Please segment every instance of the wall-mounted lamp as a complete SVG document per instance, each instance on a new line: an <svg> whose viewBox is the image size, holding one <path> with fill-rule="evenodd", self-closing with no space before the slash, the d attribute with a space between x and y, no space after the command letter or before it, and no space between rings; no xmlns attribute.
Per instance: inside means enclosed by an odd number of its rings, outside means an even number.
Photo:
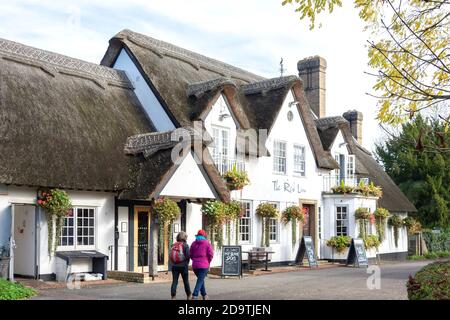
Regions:
<svg viewBox="0 0 450 320"><path fill-rule="evenodd" d="M340 143L339 146L340 147L345 146L343 145L347 145L347 142L342 142L344 143Z"/></svg>
<svg viewBox="0 0 450 320"><path fill-rule="evenodd" d="M225 113L221 114L219 116L219 121L223 121L225 119L230 117L230 115Z"/></svg>
<svg viewBox="0 0 450 320"><path fill-rule="evenodd" d="M297 101L292 101L294 102L291 102L288 104L289 108L294 105L297 105L301 102Z"/></svg>

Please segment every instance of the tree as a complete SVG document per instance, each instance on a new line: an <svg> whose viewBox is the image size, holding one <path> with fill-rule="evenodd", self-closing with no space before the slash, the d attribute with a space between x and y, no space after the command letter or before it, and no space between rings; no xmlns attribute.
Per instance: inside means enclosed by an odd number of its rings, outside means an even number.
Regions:
<svg viewBox="0 0 450 320"><path fill-rule="evenodd" d="M426 132L443 131L443 122L436 119L430 120L419 115L412 120L402 125L401 133L398 136L390 138L383 143L376 146L376 154L377 160L381 161L386 171L414 205L418 210L417 218L425 227L438 227L447 228L450 224L450 153L425 152L419 151L413 146L403 142L414 138L422 132ZM440 143L441 138L429 135L425 138L424 143ZM447 143L450 142L450 132L443 134L443 138ZM436 140L432 142L426 140Z"/></svg>
<svg viewBox="0 0 450 320"><path fill-rule="evenodd" d="M450 118L449 110L450 90L450 0L354 0L354 5L359 11L359 15L366 23L366 28L370 30L372 39L368 41L368 47L369 65L378 71L373 75L378 78L373 88L377 93L372 95L378 99L378 118L380 122L395 125L413 118L417 112L433 109L445 125L444 130L448 130ZM315 27L317 15L327 11L331 14L336 6L342 7L342 0L284 0L281 4L296 4L301 19L309 19L311 29Z"/></svg>

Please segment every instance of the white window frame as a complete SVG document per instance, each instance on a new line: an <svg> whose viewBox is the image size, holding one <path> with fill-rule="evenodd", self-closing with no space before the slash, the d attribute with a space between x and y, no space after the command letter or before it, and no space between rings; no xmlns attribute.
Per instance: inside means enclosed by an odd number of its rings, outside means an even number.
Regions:
<svg viewBox="0 0 450 320"><path fill-rule="evenodd" d="M73 240L73 245L62 245L62 239L64 230L66 222L65 220L63 227L59 236L61 240L61 245L58 246L57 251L66 250L95 250L97 245L98 225L98 221L97 208L88 206L78 206L72 208L73 212L73 217L70 217L70 219L73 219L73 236L72 234ZM88 245L78 244L78 228L79 230L78 221L78 210L93 210L93 226L91 227L88 224L88 228L92 228L93 232L93 245ZM82 229L85 226L81 226ZM85 235L80 235L83 237Z"/></svg>
<svg viewBox="0 0 450 320"><path fill-rule="evenodd" d="M241 202L245 207L246 212L248 212L248 216L239 219L238 232L238 242L242 244L250 244L253 242L252 239L252 234L253 214L253 204L251 200L242 200ZM248 227L248 232L241 232L241 227L242 227L241 223L243 220L247 220L247 225L244 227ZM244 235L245 234L249 235L248 236L248 240L242 240L242 235Z"/></svg>
<svg viewBox="0 0 450 320"><path fill-rule="evenodd" d="M293 156L294 162L293 160L294 165L293 166L294 174L303 177L307 176L306 175L306 147L303 145L298 144L294 144L293 151ZM297 155L296 152L298 149L302 150L303 155L303 159L298 159L302 156L301 155ZM303 165L303 171L301 168ZM300 167L300 169L297 168Z"/></svg>
<svg viewBox="0 0 450 320"><path fill-rule="evenodd" d="M212 125L212 133L213 143L211 152L214 162L217 167L222 166L222 171L224 172L228 170L228 165L231 158L232 158L230 154L231 149L231 145L230 136L231 132L230 128L214 125ZM227 142L225 146L224 142L224 132L228 133L227 134ZM218 133L218 136L214 134L216 129ZM226 154L224 156L224 150L226 150Z"/></svg>
<svg viewBox="0 0 450 320"><path fill-rule="evenodd" d="M353 155L349 155L347 156L346 171L346 177L349 178L353 178L355 174L355 156Z"/></svg>
<svg viewBox="0 0 450 320"><path fill-rule="evenodd" d="M347 236L349 235L349 206L347 205L336 205L335 208L335 232L336 236L342 236L340 235ZM339 219L339 213L342 215L342 211L340 212L337 211L339 211L338 208L346 208L345 212L346 214L346 218L344 219L343 220L341 216ZM339 231L338 230L338 221L344 221L344 225L342 227L342 224L339 228L346 227L346 232Z"/></svg>
<svg viewBox="0 0 450 320"><path fill-rule="evenodd" d="M280 241L280 224L279 219L275 218L270 218L269 221L269 243L279 243ZM275 240L271 240L271 234L274 234L270 231L272 226L270 225L273 223L275 223ZM267 202L272 205L278 210L280 209L280 205L279 202Z"/></svg>
<svg viewBox="0 0 450 320"><path fill-rule="evenodd" d="M281 174L286 175L287 173L287 156L288 152L287 147L287 143L286 141L278 140L274 140L273 145L273 172L276 174ZM284 145L284 157L277 154L278 148L277 150L277 145ZM284 171L279 170L281 166L281 162L277 161L279 160L283 160L284 158Z"/></svg>

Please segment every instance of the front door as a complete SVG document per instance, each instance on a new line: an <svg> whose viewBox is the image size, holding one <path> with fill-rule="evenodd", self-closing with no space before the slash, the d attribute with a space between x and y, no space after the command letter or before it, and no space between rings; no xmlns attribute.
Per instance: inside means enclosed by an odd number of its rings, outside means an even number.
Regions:
<svg viewBox="0 0 450 320"><path fill-rule="evenodd" d="M303 224L303 236L309 236L313 239L314 249L317 255L318 250L317 246L318 246L316 231L317 222L316 219L316 204L307 204L303 203L302 206L306 212L305 222Z"/></svg>
<svg viewBox="0 0 450 320"><path fill-rule="evenodd" d="M134 253L134 271L139 272L148 272L149 258L149 252L150 246L149 242L150 236L150 229L151 213L150 208L144 207L135 207L134 214L134 247L133 245Z"/></svg>
<svg viewBox="0 0 450 320"><path fill-rule="evenodd" d="M36 250L35 242L36 238L35 207L31 205L14 205L13 234L14 244L13 248L14 252L14 257L13 270L15 275L27 277L35 277L36 270L35 261Z"/></svg>

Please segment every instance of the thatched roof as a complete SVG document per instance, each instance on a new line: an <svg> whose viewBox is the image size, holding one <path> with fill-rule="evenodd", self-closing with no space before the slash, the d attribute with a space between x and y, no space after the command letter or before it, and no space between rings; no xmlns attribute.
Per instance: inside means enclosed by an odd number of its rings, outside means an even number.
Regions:
<svg viewBox="0 0 450 320"><path fill-rule="evenodd" d="M342 133L344 140L347 144L347 148L350 154L355 155L356 165L355 171L358 175L370 178L376 185L381 186L384 195L379 199L379 206L383 207L392 212L416 212L417 210L390 177L377 162L369 151L362 147L351 134L349 121L340 116L334 117L320 118L315 121L324 146L330 149L339 131Z"/></svg>
<svg viewBox="0 0 450 320"><path fill-rule="evenodd" d="M140 133L150 132L154 130L146 118L127 78L123 72L50 52L30 47L10 41L0 39L0 109L1 127L0 160L0 183L9 184L89 190L102 190L113 191L122 189L126 186L128 179L127 156L122 151L127 137Z"/></svg>
<svg viewBox="0 0 450 320"><path fill-rule="evenodd" d="M123 30L110 40L110 45L101 63L107 66L112 66L123 48L127 51L139 68L144 71L148 84L155 89L161 103L178 126L190 126L194 120L204 119L218 96L223 93L226 97L237 121L239 130L253 129L271 129L284 100L290 90L295 91L296 98L300 101L299 109L319 167L327 169L337 168L337 164L328 152L323 149L308 103L304 95L301 80L296 76L267 79L236 67L227 64L129 30ZM268 154L262 151L262 155Z"/></svg>
<svg viewBox="0 0 450 320"><path fill-rule="evenodd" d="M175 171L177 167L169 156L176 141L163 141L165 135L170 137L171 132L165 133L156 132L134 93L133 88L124 72L5 40L0 39L0 116L2 120L0 151L0 183L28 186L85 190L118 191L122 199L149 199L158 195L157 190ZM204 169L220 197L226 200L230 196L218 173L205 165Z"/></svg>

